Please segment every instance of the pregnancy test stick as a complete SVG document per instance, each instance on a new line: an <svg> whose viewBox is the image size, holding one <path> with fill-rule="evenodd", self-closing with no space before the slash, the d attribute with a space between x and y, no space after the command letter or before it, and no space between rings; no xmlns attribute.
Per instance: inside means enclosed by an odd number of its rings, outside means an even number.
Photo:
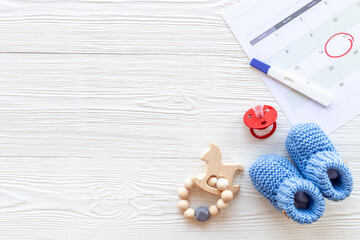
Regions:
<svg viewBox="0 0 360 240"><path fill-rule="evenodd" d="M300 78L294 77L281 70L274 67L268 65L256 59L252 59L250 65L282 83L295 90L312 99L317 102L326 107L330 106L334 98L327 92L309 84Z"/></svg>

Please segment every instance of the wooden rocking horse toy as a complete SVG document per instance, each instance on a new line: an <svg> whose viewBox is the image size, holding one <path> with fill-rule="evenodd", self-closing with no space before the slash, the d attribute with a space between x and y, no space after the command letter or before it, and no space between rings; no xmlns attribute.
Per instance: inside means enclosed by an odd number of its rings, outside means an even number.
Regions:
<svg viewBox="0 0 360 240"><path fill-rule="evenodd" d="M192 178L193 182L199 187L204 190L212 194L221 195L221 191L214 186L210 186L209 183L210 178L215 177L218 179L223 178L227 180L229 184L227 189L235 193L239 191L240 187L239 185L233 185L233 178L237 170L242 171L243 173L244 169L242 165L228 165L222 164L221 160L222 158L220 149L214 144L210 142L209 147L201 156L200 159L207 162L206 165L205 174L200 175Z"/></svg>
<svg viewBox="0 0 360 240"><path fill-rule="evenodd" d="M243 172L244 170L243 166L239 165L226 165L221 163L221 151L214 143L210 143L208 148L201 156L201 160L206 161L206 165L205 174L202 174L196 177L186 179L183 187L178 190L178 196L181 198L178 202L178 208L183 212L185 217L189 219L195 218L201 222L207 221L212 216L217 216L220 212L220 210L224 210L229 206L229 202L233 199L233 194L240 190L240 185L233 185L233 177L237 170ZM205 191L215 195L220 195L221 197L216 204L209 207L201 206L196 209L190 208L188 200L189 196L189 191L195 187L197 186Z"/></svg>

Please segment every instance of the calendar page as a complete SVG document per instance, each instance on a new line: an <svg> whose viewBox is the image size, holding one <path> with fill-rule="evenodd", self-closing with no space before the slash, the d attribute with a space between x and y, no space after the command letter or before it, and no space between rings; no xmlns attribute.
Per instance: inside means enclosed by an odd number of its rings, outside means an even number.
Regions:
<svg viewBox="0 0 360 240"><path fill-rule="evenodd" d="M270 65L287 71L304 79L309 83L332 93L334 97L334 101L332 105L326 108L263 74L262 77L292 124L303 122L316 122L329 134L357 116L360 112L360 0L346 0L250 0L247 4L236 7L224 15L225 20L250 58L256 58Z"/></svg>

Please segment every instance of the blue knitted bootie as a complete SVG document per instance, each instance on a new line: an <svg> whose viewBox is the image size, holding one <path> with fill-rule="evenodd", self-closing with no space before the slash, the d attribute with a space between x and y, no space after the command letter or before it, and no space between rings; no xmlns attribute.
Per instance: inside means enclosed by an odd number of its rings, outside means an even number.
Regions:
<svg viewBox="0 0 360 240"><path fill-rule="evenodd" d="M251 167L249 173L251 179L254 186L263 196L269 200L274 207L285 214L294 221L302 224L306 223L309 224L318 220L323 214L325 207L324 198L318 188L311 182L303 178L300 173L288 160L283 157L275 155L265 155L257 159Z"/></svg>
<svg viewBox="0 0 360 240"><path fill-rule="evenodd" d="M304 177L305 178L313 182L320 190L325 197L331 200L338 201L342 200L350 196L353 186L353 181L350 169L344 161L340 157L331 141L323 131L317 124L312 123L308 124L302 124L296 125L291 129L286 141L286 147L295 164Z"/></svg>

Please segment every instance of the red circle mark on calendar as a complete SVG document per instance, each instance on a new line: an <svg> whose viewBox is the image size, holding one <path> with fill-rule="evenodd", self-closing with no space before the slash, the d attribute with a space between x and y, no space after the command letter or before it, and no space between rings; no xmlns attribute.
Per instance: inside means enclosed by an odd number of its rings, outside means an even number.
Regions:
<svg viewBox="0 0 360 240"><path fill-rule="evenodd" d="M329 39L325 45L325 51L327 55L328 56L332 58L340 58L348 54L352 49L353 48L355 39L354 38L351 34L343 32L333 35L330 39ZM348 37L348 38L344 39L347 40L350 42L350 46L346 49L345 53L339 54L334 54L330 53L329 48L329 43L331 43L331 41L341 35Z"/></svg>

